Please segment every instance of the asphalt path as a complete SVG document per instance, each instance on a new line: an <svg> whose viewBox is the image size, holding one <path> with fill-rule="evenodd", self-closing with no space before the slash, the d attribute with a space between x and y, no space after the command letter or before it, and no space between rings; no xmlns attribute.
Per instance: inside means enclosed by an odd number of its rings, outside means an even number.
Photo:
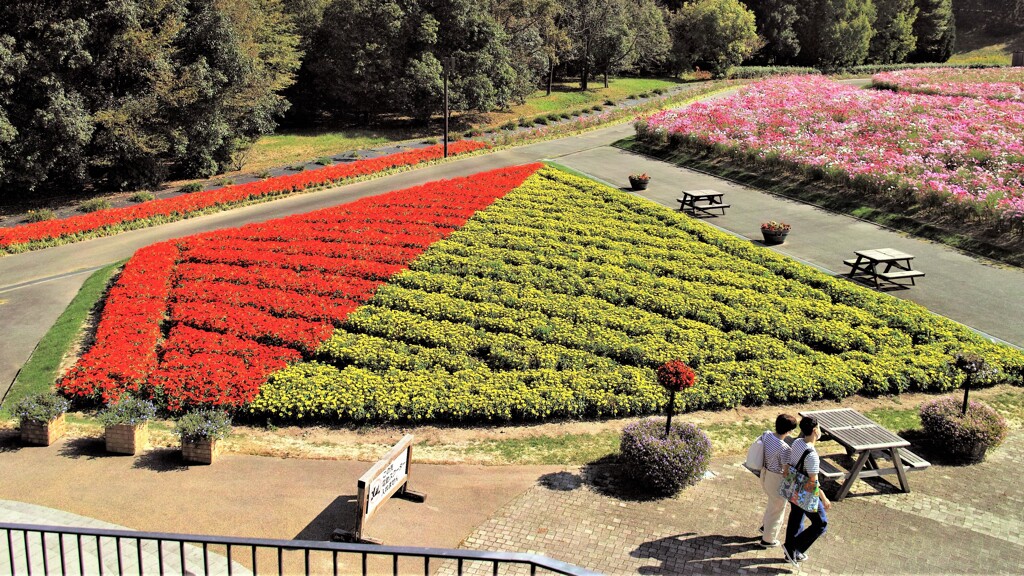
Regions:
<svg viewBox="0 0 1024 576"><path fill-rule="evenodd" d="M312 211L439 179L461 177L496 168L550 159L617 186L625 187L628 174L646 171L654 177L645 198L678 209L675 199L681 189L712 188L728 192L732 207L726 217L712 219L708 222L743 237L759 236L758 223L765 220L786 220L795 228L779 251L829 272L844 273L842 259L853 257L853 250L890 247L916 255L915 266L928 274L914 288L891 293L897 297L910 299L986 334L1018 346L1024 345L1024 271L997 266L926 240L918 239L868 223L610 147L611 143L633 134L632 124L621 124L578 135L451 161L365 181L102 238L0 258L0 388L2 398L36 345L80 288L89 272L132 255L137 249L159 241Z"/></svg>

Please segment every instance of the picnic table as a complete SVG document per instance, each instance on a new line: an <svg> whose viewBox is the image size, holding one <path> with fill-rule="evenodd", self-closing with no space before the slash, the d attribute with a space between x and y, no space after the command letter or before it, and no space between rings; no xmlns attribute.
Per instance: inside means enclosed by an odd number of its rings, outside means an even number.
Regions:
<svg viewBox="0 0 1024 576"><path fill-rule="evenodd" d="M865 276L873 281L875 287L880 288L880 281L885 281L894 285L908 287L896 281L909 278L911 285L915 285L915 278L925 276L924 272L912 268L911 262L915 256L890 248L855 251L857 258L844 260L844 264L850 267L850 272L846 275L851 279L857 276Z"/></svg>
<svg viewBox="0 0 1024 576"><path fill-rule="evenodd" d="M682 196L676 200L681 203L680 210L685 212L689 211L692 215L696 216L698 212L707 216L714 217L718 215L711 213L711 210L721 210L721 215L725 215L725 209L731 206L723 202L724 193L713 190L703 189L702 190L682 191Z"/></svg>
<svg viewBox="0 0 1024 576"><path fill-rule="evenodd" d="M844 447L848 455L854 463L848 472L844 472L826 460L821 458L820 473L827 478L843 480L841 488L836 497L836 501L842 500L858 478L868 478L894 474L898 477L901 490L907 494L911 491L905 474L909 471L923 470L930 466L928 462L908 450L909 442L881 426L855 410L846 408L829 410L801 412L800 416L811 416L817 419L822 433L822 439L835 441ZM888 459L892 467L883 468L879 465L879 459Z"/></svg>

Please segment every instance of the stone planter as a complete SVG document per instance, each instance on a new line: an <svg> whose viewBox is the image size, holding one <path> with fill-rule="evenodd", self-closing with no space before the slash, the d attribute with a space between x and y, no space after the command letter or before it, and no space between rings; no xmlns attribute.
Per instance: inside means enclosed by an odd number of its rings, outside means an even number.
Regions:
<svg viewBox="0 0 1024 576"><path fill-rule="evenodd" d="M764 243L772 245L783 243L788 235L789 231L784 229L780 231L764 229L762 227L761 231L764 239Z"/></svg>
<svg viewBox="0 0 1024 576"><path fill-rule="evenodd" d="M65 414L62 414L48 422L42 422L31 420L22 421L20 425L20 436L22 441L27 444L43 446L49 446L64 435L66 431L66 425Z"/></svg>
<svg viewBox="0 0 1024 576"><path fill-rule="evenodd" d="M105 427L105 433L106 451L113 453L120 454L135 455L145 451L148 446L149 434L148 423L136 425L114 425Z"/></svg>
<svg viewBox="0 0 1024 576"><path fill-rule="evenodd" d="M633 190L646 190L650 179L641 179L629 177L629 181Z"/></svg>
<svg viewBox="0 0 1024 576"><path fill-rule="evenodd" d="M217 440L201 440L194 442L187 442L183 439L181 445L182 457L186 462L202 464L213 464L222 452L222 444Z"/></svg>

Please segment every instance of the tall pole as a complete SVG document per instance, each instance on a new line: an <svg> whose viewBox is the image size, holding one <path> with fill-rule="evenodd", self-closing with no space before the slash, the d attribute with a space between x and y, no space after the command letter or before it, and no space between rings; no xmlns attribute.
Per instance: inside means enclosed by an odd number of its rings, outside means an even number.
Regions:
<svg viewBox="0 0 1024 576"><path fill-rule="evenodd" d="M444 118L443 157L448 158L449 126L449 101L448 88L449 62L445 58L444 75L443 81L444 89Z"/></svg>

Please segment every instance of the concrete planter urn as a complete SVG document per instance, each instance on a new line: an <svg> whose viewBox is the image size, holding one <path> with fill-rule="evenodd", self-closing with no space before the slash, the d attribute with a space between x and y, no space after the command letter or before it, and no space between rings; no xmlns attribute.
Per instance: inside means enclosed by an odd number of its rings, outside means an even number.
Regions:
<svg viewBox="0 0 1024 576"><path fill-rule="evenodd" d="M764 239L764 243L768 245L775 245L783 243L791 230L791 226L787 223L772 221L761 223L761 231Z"/></svg>
<svg viewBox="0 0 1024 576"><path fill-rule="evenodd" d="M50 421L23 420L20 425L20 439L26 444L42 446L50 446L59 439L63 437L66 432L66 423L65 414L61 414Z"/></svg>
<svg viewBox="0 0 1024 576"><path fill-rule="evenodd" d="M645 173L641 174L633 174L628 177L632 190L646 190L650 181L650 177Z"/></svg>
<svg viewBox="0 0 1024 576"><path fill-rule="evenodd" d="M116 454L135 455L142 453L148 448L149 440L149 431L148 422L138 424L121 424L109 425L105 427L105 435L106 451Z"/></svg>

